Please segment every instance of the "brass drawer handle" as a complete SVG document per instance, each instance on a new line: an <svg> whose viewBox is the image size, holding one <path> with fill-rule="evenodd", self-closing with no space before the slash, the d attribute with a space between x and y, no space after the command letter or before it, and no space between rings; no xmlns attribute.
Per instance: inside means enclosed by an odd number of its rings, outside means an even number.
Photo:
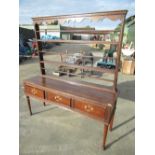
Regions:
<svg viewBox="0 0 155 155"><path fill-rule="evenodd" d="M89 105L85 105L84 108L87 112L90 112L94 110L94 108L93 107Z"/></svg>
<svg viewBox="0 0 155 155"><path fill-rule="evenodd" d="M63 99L59 96L55 96L54 98L57 102L62 100Z"/></svg>
<svg viewBox="0 0 155 155"><path fill-rule="evenodd" d="M37 90L34 88L32 88L31 91L32 94L35 95L37 94Z"/></svg>

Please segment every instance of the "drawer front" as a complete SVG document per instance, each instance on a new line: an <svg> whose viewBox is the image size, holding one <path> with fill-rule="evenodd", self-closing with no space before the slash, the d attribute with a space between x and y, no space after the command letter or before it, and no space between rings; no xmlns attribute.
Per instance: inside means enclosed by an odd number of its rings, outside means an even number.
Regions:
<svg viewBox="0 0 155 155"><path fill-rule="evenodd" d="M44 98L44 91L40 89L30 86L27 86L26 84L25 89L26 93L33 94L31 95L39 97Z"/></svg>
<svg viewBox="0 0 155 155"><path fill-rule="evenodd" d="M65 97L53 92L47 92L46 94L47 100L62 104L70 106L70 98Z"/></svg>
<svg viewBox="0 0 155 155"><path fill-rule="evenodd" d="M100 117L100 118L104 118L105 108L97 106L98 105L93 105L85 102L79 101L75 101L74 104L74 108L79 110L83 112L85 112L93 116Z"/></svg>

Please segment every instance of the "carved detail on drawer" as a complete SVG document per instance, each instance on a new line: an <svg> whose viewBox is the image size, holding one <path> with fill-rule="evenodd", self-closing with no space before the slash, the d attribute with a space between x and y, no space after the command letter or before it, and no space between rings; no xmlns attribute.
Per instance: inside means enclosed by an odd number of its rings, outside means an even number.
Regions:
<svg viewBox="0 0 155 155"><path fill-rule="evenodd" d="M57 94L53 92L46 92L46 94L47 100L48 100L62 104L70 106L70 98L65 97Z"/></svg>
<svg viewBox="0 0 155 155"><path fill-rule="evenodd" d="M44 94L43 90L30 86L26 85L25 88L26 93L28 93L34 96L35 96L39 97L44 98Z"/></svg>
<svg viewBox="0 0 155 155"><path fill-rule="evenodd" d="M94 110L94 108L90 105L85 105L84 108L87 112L90 112Z"/></svg>
<svg viewBox="0 0 155 155"><path fill-rule="evenodd" d="M62 101L62 97L61 97L57 95L53 98L57 101L57 102Z"/></svg>
<svg viewBox="0 0 155 155"><path fill-rule="evenodd" d="M38 91L36 88L32 88L31 91L32 94L35 95L39 92Z"/></svg>
<svg viewBox="0 0 155 155"><path fill-rule="evenodd" d="M97 106L99 105L90 104L86 102L82 101L74 101L74 108L83 112L85 112L89 114L97 117L104 118L105 110L105 108L103 107Z"/></svg>

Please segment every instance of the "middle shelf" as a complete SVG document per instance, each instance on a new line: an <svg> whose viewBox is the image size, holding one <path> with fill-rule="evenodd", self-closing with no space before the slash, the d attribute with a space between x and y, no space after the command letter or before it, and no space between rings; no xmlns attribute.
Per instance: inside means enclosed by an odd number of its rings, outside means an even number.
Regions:
<svg viewBox="0 0 155 155"><path fill-rule="evenodd" d="M52 64L56 65L69 67L72 68L77 68L83 70L94 71L103 73L107 73L114 74L115 73L115 69L109 69L97 67L88 66L84 66L72 64L68 64L68 63L53 61L45 60L44 61L40 61L41 64L46 63Z"/></svg>
<svg viewBox="0 0 155 155"><path fill-rule="evenodd" d="M113 41L104 41L90 40L57 40L59 39L55 40L49 40L43 39L45 40L41 39L37 39L39 40L32 40L35 42L40 42L55 43L66 43L81 44L108 44L119 45L119 42Z"/></svg>

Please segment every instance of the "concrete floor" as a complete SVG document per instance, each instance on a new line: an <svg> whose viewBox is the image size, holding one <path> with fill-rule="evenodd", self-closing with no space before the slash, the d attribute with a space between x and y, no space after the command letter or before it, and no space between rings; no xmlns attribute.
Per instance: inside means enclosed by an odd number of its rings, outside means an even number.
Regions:
<svg viewBox="0 0 155 155"><path fill-rule="evenodd" d="M55 105L47 105L45 108L42 103L36 100L31 99L32 106L33 116L30 116L25 96L23 90L23 80L33 76L40 75L39 63L37 58L32 58L24 62L19 66L20 76L19 93L20 91L19 102L19 111L20 119L19 117L20 139L20 155L104 155L135 155L135 111L134 96L135 92L134 90L135 84L134 76L128 75L123 75L119 72L119 77L118 86L120 93L118 100L116 113L114 123L114 127L112 132L108 132L107 143L108 148L104 152L102 148L103 130L103 123L87 117L78 113L63 109Z"/></svg>

